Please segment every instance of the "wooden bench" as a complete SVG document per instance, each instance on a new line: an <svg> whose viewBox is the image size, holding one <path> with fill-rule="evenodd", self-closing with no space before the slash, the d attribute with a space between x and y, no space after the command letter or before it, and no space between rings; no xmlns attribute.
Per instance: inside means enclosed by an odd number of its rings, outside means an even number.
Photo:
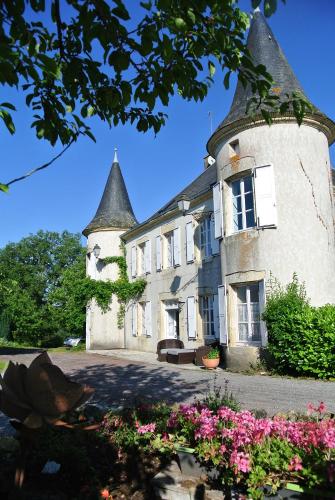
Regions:
<svg viewBox="0 0 335 500"><path fill-rule="evenodd" d="M195 349L168 349L167 352L167 361L168 363L179 364L186 364L193 363L196 355Z"/></svg>

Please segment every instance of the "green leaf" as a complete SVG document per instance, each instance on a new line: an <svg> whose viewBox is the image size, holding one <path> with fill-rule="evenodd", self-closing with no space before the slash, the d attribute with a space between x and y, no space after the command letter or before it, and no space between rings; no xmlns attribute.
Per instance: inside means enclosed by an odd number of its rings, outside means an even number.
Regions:
<svg viewBox="0 0 335 500"><path fill-rule="evenodd" d="M186 28L186 24L184 20L180 17L175 19L175 24L178 29L183 30Z"/></svg>
<svg viewBox="0 0 335 500"><path fill-rule="evenodd" d="M195 23L196 21L196 17L192 9L188 9L187 13L189 18L191 19L192 23Z"/></svg>
<svg viewBox="0 0 335 500"><path fill-rule="evenodd" d="M272 122L272 118L271 115L267 110L263 109L261 109L261 113L264 119L269 126Z"/></svg>
<svg viewBox="0 0 335 500"><path fill-rule="evenodd" d="M261 0L252 0L252 8L255 9L261 4Z"/></svg>
<svg viewBox="0 0 335 500"><path fill-rule="evenodd" d="M208 65L210 76L211 77L213 77L215 73L216 69L214 64L211 60L210 62L209 60Z"/></svg>
<svg viewBox="0 0 335 500"><path fill-rule="evenodd" d="M264 13L266 17L269 17L276 11L277 7L277 0L264 0Z"/></svg>
<svg viewBox="0 0 335 500"><path fill-rule="evenodd" d="M6 102L4 102L0 104L1 107L5 107L14 111L16 111L16 109L14 105L10 103Z"/></svg>
<svg viewBox="0 0 335 500"><path fill-rule="evenodd" d="M2 119L11 135L13 135L15 132L15 126L12 120L12 118L11 116L6 110L2 109L0 111L0 118Z"/></svg>
<svg viewBox="0 0 335 500"><path fill-rule="evenodd" d="M9 190L9 186L6 184L0 183L0 191L4 192L8 192Z"/></svg>
<svg viewBox="0 0 335 500"><path fill-rule="evenodd" d="M224 87L227 89L229 89L230 78L231 72L229 71L225 74L223 84L224 82Z"/></svg>

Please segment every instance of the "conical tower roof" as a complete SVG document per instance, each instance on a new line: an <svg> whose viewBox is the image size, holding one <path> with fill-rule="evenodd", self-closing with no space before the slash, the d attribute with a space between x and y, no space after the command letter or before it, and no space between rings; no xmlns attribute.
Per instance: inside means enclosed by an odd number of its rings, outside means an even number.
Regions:
<svg viewBox="0 0 335 500"><path fill-rule="evenodd" d="M130 229L138 223L135 217L129 198L115 150L114 159L101 200L95 216L82 233L86 236L91 233L96 231L116 228L119 229Z"/></svg>
<svg viewBox="0 0 335 500"><path fill-rule="evenodd" d="M253 13L247 40L247 47L255 65L263 64L272 76L274 81L273 92L280 96L284 96L298 91L307 98L300 84L273 34L262 13L258 10ZM252 118L246 114L247 105L250 99L253 95L251 85L244 87L240 80L238 81L231 108L228 114L208 141L208 151L212 154L214 145L219 136L235 133L240 130L265 123L260 114ZM306 115L306 121L310 120L311 125L323 130L328 138L330 145L335 139L335 123L313 106L313 112ZM279 117L290 117L294 119L293 112L289 110L285 115L276 115Z"/></svg>

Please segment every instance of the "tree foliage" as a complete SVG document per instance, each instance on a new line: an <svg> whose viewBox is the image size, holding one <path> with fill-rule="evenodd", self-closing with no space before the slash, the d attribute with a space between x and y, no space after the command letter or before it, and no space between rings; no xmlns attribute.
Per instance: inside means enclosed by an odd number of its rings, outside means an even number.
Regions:
<svg viewBox="0 0 335 500"><path fill-rule="evenodd" d="M177 93L184 99L197 101L205 99L217 68L222 71L224 87L228 88L231 73L237 72L244 85L250 84L255 95L251 106L261 108L264 103L267 107L263 113L265 119L271 122L268 106L280 108L279 96L271 94L273 79L262 65L255 66L246 48L245 34L249 24L249 16L239 8L236 0L149 0L140 2L141 14L140 19L133 3L120 0L50 0L3 0L0 4L0 84L10 86L24 92L27 106L33 113L32 125L38 138L48 140L53 146L58 141L67 146L83 134L95 140L89 125L89 118L95 115L112 126L128 122L135 125L138 131L145 132L151 128L156 134L165 123L166 115L163 111L172 96ZM3 101L0 105L0 117L10 133L14 135L15 127L13 117L14 103ZM252 7L262 6L267 17L276 10L277 0L251 0ZM299 121L306 105L300 96L292 96L293 109ZM0 184L0 190L6 191L11 183L20 179Z"/></svg>
<svg viewBox="0 0 335 500"><path fill-rule="evenodd" d="M63 274L68 270L73 269L77 271L77 276L73 275L73 279L77 279L80 274L80 261L84 267L84 251L80 242L80 235L72 234L66 231L62 233L38 231L37 234L28 236L17 243L10 243L0 251L0 317L9 324L8 333L12 339L21 342L37 344L64 330L64 325L57 321L57 316L50 306L50 297L61 284ZM82 332L83 322L80 331Z"/></svg>

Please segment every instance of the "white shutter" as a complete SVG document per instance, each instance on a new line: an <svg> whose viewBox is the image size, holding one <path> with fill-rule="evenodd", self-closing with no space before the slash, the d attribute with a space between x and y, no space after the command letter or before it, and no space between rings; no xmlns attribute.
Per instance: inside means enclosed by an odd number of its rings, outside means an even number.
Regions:
<svg viewBox="0 0 335 500"><path fill-rule="evenodd" d="M195 261L194 260L194 234L193 225L192 221L186 224L186 259L187 263Z"/></svg>
<svg viewBox="0 0 335 500"><path fill-rule="evenodd" d="M254 180L255 198L257 222L257 227L277 226L277 215L275 195L274 173L272 164L254 168Z"/></svg>
<svg viewBox="0 0 335 500"><path fill-rule="evenodd" d="M195 298L193 297L187 297L187 328L188 338L191 339L195 339L196 337L196 319L195 302Z"/></svg>
<svg viewBox="0 0 335 500"><path fill-rule="evenodd" d="M180 265L181 263L180 241L180 228L177 228L173 230L173 262L174 266Z"/></svg>
<svg viewBox="0 0 335 500"><path fill-rule="evenodd" d="M151 337L152 333L152 329L151 308L151 302L149 301L145 303L145 332L146 336Z"/></svg>
<svg viewBox="0 0 335 500"><path fill-rule="evenodd" d="M215 238L215 230L214 217L212 218L211 216L210 222L210 226L211 244L211 254L214 255L219 254L220 252L220 244L219 240Z"/></svg>
<svg viewBox="0 0 335 500"><path fill-rule="evenodd" d="M259 303L260 317L261 317L263 312L264 312L266 302L266 298L265 281L263 280L259 282ZM261 320L260 325L261 336L261 340L262 346L266 346L268 341L267 334L266 324L265 322Z"/></svg>
<svg viewBox="0 0 335 500"><path fill-rule="evenodd" d="M162 269L162 263L161 244L161 236L157 236L156 239L156 270L159 271Z"/></svg>
<svg viewBox="0 0 335 500"><path fill-rule="evenodd" d="M131 307L131 326L132 336L137 336L137 303L133 303Z"/></svg>
<svg viewBox="0 0 335 500"><path fill-rule="evenodd" d="M218 287L218 295L219 317L219 322L220 342L221 344L228 345L228 335L227 326L226 303L226 287L223 285Z"/></svg>
<svg viewBox="0 0 335 500"><path fill-rule="evenodd" d="M149 240L145 242L144 251L145 270L145 273L151 273L151 241Z"/></svg>
<svg viewBox="0 0 335 500"><path fill-rule="evenodd" d="M214 326L215 338L219 339L219 314L218 299L218 295L216 294L217 295L213 295L213 308L214 322Z"/></svg>
<svg viewBox="0 0 335 500"><path fill-rule="evenodd" d="M213 198L214 218L214 222L215 226L214 237L219 238L223 237L223 215L222 192L222 186L221 181L213 186Z"/></svg>
<svg viewBox="0 0 335 500"><path fill-rule="evenodd" d="M134 245L131 249L131 275L132 277L136 277L136 248Z"/></svg>

